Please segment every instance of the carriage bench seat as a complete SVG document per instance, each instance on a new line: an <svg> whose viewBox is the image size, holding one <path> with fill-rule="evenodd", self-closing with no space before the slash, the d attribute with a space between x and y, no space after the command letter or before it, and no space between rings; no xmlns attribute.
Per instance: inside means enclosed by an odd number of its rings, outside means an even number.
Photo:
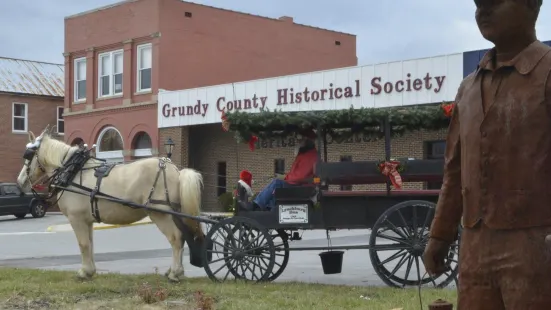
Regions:
<svg viewBox="0 0 551 310"><path fill-rule="evenodd" d="M276 201L307 201L312 200L313 202L317 195L317 188L312 186L295 186L297 187L275 188L275 197Z"/></svg>
<svg viewBox="0 0 551 310"><path fill-rule="evenodd" d="M385 190L375 190L353 191L332 191L324 190L322 192L322 196L331 197L339 197L362 196L373 196L371 197L380 196L438 196L441 190L391 190L389 193Z"/></svg>

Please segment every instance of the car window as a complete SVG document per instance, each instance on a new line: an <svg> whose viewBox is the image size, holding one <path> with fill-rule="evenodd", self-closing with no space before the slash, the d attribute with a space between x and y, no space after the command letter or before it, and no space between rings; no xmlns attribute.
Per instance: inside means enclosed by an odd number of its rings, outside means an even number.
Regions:
<svg viewBox="0 0 551 310"><path fill-rule="evenodd" d="M7 195L16 195L14 196L20 195L20 191L19 190L16 186L11 185L7 185L3 187L4 189L4 193Z"/></svg>

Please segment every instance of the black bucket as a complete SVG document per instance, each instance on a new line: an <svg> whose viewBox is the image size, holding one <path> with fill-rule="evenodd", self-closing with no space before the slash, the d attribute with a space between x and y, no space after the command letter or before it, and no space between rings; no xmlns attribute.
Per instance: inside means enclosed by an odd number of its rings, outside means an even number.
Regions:
<svg viewBox="0 0 551 310"><path fill-rule="evenodd" d="M206 253L207 257L207 261L210 262L212 259L212 252L207 252L208 249L212 251L213 247L213 243L208 241L205 239L195 239L192 246L188 241L188 245L190 252L190 264L196 267L204 268L203 263L203 257ZM206 242L206 247L204 246Z"/></svg>
<svg viewBox="0 0 551 310"><path fill-rule="evenodd" d="M337 274L342 272L343 257L344 251L328 251L326 252L322 252L319 254L321 261L324 274Z"/></svg>

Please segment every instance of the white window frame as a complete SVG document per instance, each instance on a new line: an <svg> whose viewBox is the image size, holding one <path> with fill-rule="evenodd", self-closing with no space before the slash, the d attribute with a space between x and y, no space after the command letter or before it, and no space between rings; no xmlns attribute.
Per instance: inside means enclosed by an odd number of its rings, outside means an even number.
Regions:
<svg viewBox="0 0 551 310"><path fill-rule="evenodd" d="M74 102L77 103L81 103L86 101L86 93L84 94L84 98L78 98L78 82L83 81L85 81L86 88L88 88L86 76L87 74L87 61L86 57L82 57L80 58L74 59ZM85 67L84 80L77 80L78 74L78 65L79 63L83 63L85 64L84 69Z"/></svg>
<svg viewBox="0 0 551 310"><path fill-rule="evenodd" d="M60 122L62 122L64 123L63 115L60 115L59 113L61 107L64 111L64 106L57 106L56 109L57 120L56 125L56 130L58 135L64 135L64 131L62 132L59 131L59 126Z"/></svg>
<svg viewBox="0 0 551 310"><path fill-rule="evenodd" d="M13 133L27 133L28 131L28 117L29 113L28 108L28 103L14 102L12 104L12 112L11 116L12 130ZM19 116L15 116L15 106L17 105L23 105L25 108L25 114L23 117ZM24 120L24 129L22 130L16 129L14 128L15 122L14 123L15 118L23 118Z"/></svg>
<svg viewBox="0 0 551 310"><path fill-rule="evenodd" d="M109 162L124 163L124 157L123 150L111 151L101 151L101 141L104 134L110 130L115 130L119 134L124 150L124 142L123 137L119 130L112 126L108 126L101 130L96 143L96 157L98 158L107 160Z"/></svg>
<svg viewBox="0 0 551 310"><path fill-rule="evenodd" d="M115 80L114 76L117 74L122 74L124 79L124 51L121 49L98 54L98 97L101 98L113 96L122 95L123 93L122 84L120 92L115 92ZM119 55L122 57L122 71L119 73L114 73L116 68L115 63L115 56ZM103 74L102 69L102 59L107 57L109 59L108 63L109 63L110 70L109 74ZM102 94L102 88L103 84L102 81L102 77L109 77L109 90L107 94ZM124 81L121 82L124 83Z"/></svg>
<svg viewBox="0 0 551 310"><path fill-rule="evenodd" d="M136 86L137 92L142 92L151 91L152 87L145 89L141 89L141 70L146 69L151 69L151 73L152 71L152 63L153 57L152 44L150 43L145 43L147 44L138 45L137 48L137 61L136 65L137 73L136 78L137 84ZM151 66L148 68L140 68L141 60L141 51L145 49L151 49ZM152 80L152 76L151 74L151 81ZM152 86L152 81L150 83Z"/></svg>

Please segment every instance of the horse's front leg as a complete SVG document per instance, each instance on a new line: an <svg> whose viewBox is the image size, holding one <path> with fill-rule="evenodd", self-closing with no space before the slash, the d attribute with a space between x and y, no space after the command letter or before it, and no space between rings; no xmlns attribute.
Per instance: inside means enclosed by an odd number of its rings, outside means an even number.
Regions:
<svg viewBox="0 0 551 310"><path fill-rule="evenodd" d="M74 232L81 252L81 256L82 262L81 268L78 272L78 277L82 279L88 279L92 277L96 272L96 268L93 255L93 223L88 223L83 219L75 217L69 217L69 220Z"/></svg>

